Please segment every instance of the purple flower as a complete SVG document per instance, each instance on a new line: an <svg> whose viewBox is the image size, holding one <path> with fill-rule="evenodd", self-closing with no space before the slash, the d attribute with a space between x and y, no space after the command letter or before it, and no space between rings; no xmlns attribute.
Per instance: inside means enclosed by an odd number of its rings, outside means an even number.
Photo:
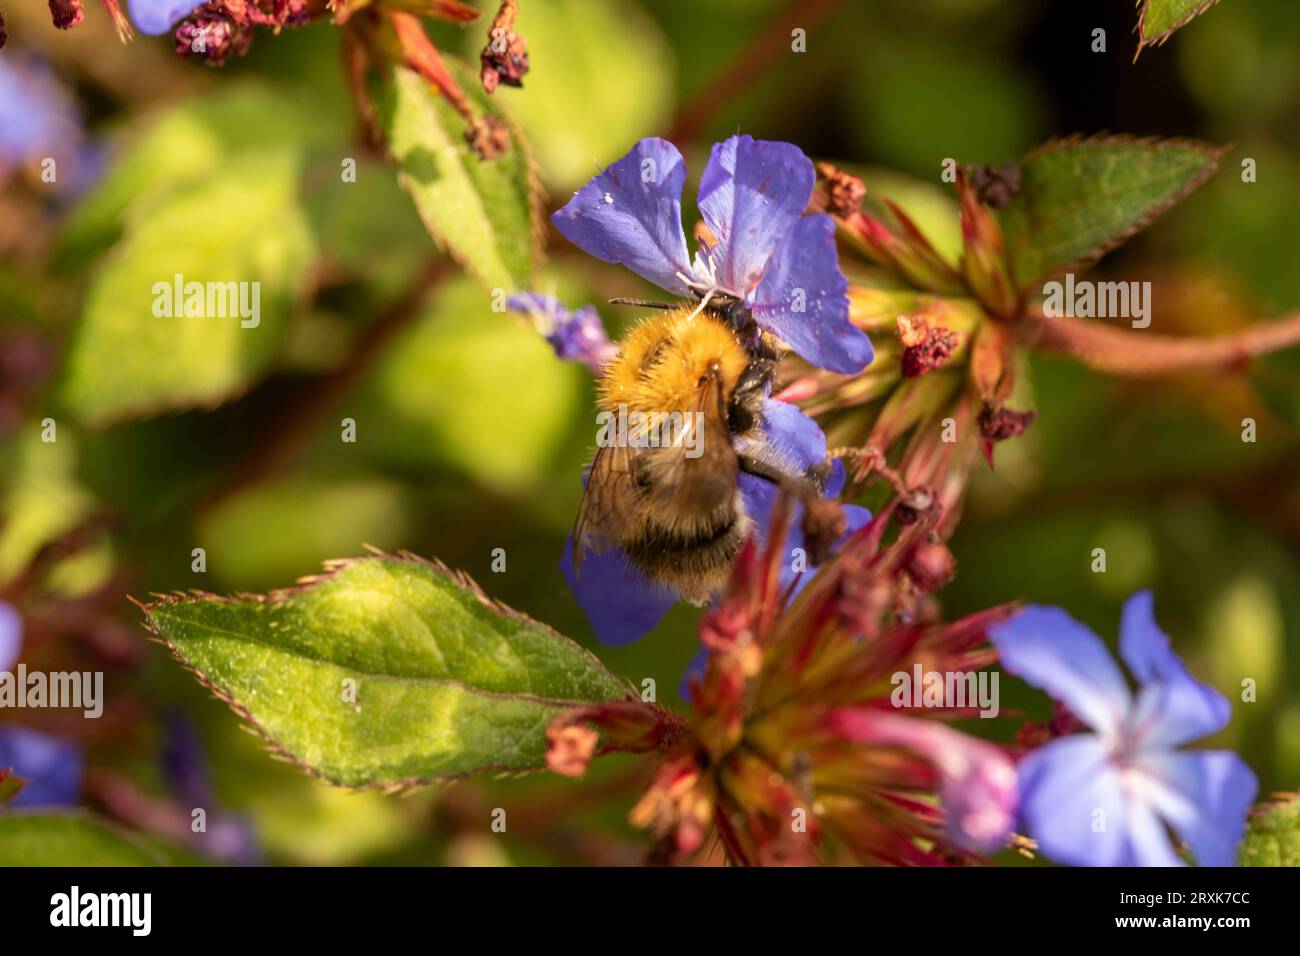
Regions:
<svg viewBox="0 0 1300 956"><path fill-rule="evenodd" d="M10 769L25 782L24 788L5 805L10 807L71 805L77 802L83 770L82 753L77 745L35 730L13 726L0 726L0 768ZM18 660L22 637L22 620L15 608L0 601L0 671L9 671Z"/></svg>
<svg viewBox="0 0 1300 956"><path fill-rule="evenodd" d="M103 151L100 145L87 139L83 132L80 113L70 94L41 59L8 50L0 60L0 184L16 168L28 162L53 160L53 189L69 196L79 195L92 185L102 171Z"/></svg>
<svg viewBox="0 0 1300 956"><path fill-rule="evenodd" d="M7 603L0 601L0 671L10 671L18 659L22 641L22 620L17 610Z"/></svg>
<svg viewBox="0 0 1300 956"><path fill-rule="evenodd" d="M803 216L813 191L815 177L812 162L794 145L736 136L714 146L700 183L697 205L716 242L689 261L681 216L681 195L686 173L682 156L673 144L658 138L642 139L623 157L594 178L552 217L557 229L580 248L603 261L622 264L659 287L679 295L706 298L721 296L742 302L760 327L787 343L799 355L821 368L844 373L857 372L872 360L872 347L866 334L850 323L846 281L839 268L833 219L823 214Z"/></svg>
<svg viewBox="0 0 1300 956"><path fill-rule="evenodd" d="M162 766L166 778L178 800L188 808L208 808L207 829L196 836L197 842L205 853L218 860L241 865L259 865L262 860L254 827L250 820L227 812L221 807L212 783L208 760L201 738L191 721L178 714L169 716L164 723Z"/></svg>
<svg viewBox="0 0 1300 956"><path fill-rule="evenodd" d="M655 627L678 599L675 592L651 580L631 562L619 547L586 554L580 578L575 578L573 567L573 536L567 539L561 568L573 594L585 612L598 639L609 645L620 646L633 642ZM826 461L826 438L816 423L793 405L766 398L763 413L764 440L768 457L777 461L788 474L801 474ZM748 474L740 474L739 483L746 513L751 517L762 541L779 491L773 483ZM800 585L810 578L815 568L797 572L793 555L804 546L801 524L802 504L796 503L793 523L786 540L793 559L782 566L782 584L787 586L800 577ZM871 515L862 507L845 505L846 536L866 524ZM845 474L842 462L836 461L823 494L835 498L843 488Z"/></svg>
<svg viewBox="0 0 1300 956"><path fill-rule="evenodd" d="M1068 864L1106 866L1177 866L1183 862L1172 847L1166 827L1171 828L1188 846L1200 866L1232 866L1258 784L1253 773L1237 755L1228 751L1180 751L1175 748L1220 730L1229 720L1230 706L1224 696L1194 679L1154 620L1152 595L1142 590L1127 601L1121 620L1120 653L1139 685L1135 695L1100 638L1058 608L1031 606L989 631L1006 669L1051 694L1094 732L1061 737L1031 753L1020 763L1021 821L1046 855Z"/></svg>
<svg viewBox="0 0 1300 956"><path fill-rule="evenodd" d="M188 0L127 0L131 18L141 33L148 35L161 35L169 32L174 25L202 5L202 1Z"/></svg>
<svg viewBox="0 0 1300 956"><path fill-rule="evenodd" d="M10 768L26 783L23 788L5 807L68 806L77 803L84 768L81 750L76 744L32 729L14 726L0 727L0 767Z"/></svg>
<svg viewBox="0 0 1300 956"><path fill-rule="evenodd" d="M555 297L539 293L516 293L507 300L508 310L529 316L535 328L553 348L559 358L581 362L594 373L598 373L603 365L617 353L617 348L608 338L599 315L593 306L588 305L571 312Z"/></svg>

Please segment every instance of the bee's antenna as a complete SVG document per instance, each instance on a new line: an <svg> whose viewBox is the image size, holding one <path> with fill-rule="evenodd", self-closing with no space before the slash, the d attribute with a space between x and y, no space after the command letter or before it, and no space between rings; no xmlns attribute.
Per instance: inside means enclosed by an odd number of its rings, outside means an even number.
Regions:
<svg viewBox="0 0 1300 956"><path fill-rule="evenodd" d="M670 310L677 307L672 304L633 298L616 297L608 300L610 304L627 305L665 310Z"/></svg>

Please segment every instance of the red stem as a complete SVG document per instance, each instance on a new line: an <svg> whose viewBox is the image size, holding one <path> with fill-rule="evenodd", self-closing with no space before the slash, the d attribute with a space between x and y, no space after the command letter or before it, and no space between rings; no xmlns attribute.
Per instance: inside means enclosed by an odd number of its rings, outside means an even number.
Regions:
<svg viewBox="0 0 1300 956"><path fill-rule="evenodd" d="M1300 313L1256 324L1240 331L1205 337L1179 337L1104 325L1094 320L1044 317L1040 312L1023 318L1015 324L1016 337L1023 343L1035 349L1071 356L1092 369L1113 375L1149 377L1192 371L1243 366L1253 357L1300 344Z"/></svg>

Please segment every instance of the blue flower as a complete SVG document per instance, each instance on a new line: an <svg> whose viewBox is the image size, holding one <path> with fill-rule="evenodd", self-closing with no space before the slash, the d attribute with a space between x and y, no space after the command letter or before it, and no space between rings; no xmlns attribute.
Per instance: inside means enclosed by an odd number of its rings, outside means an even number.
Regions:
<svg viewBox="0 0 1300 956"><path fill-rule="evenodd" d="M22 620L17 610L7 603L0 601L0 671L9 671L18 660L22 641Z"/></svg>
<svg viewBox="0 0 1300 956"><path fill-rule="evenodd" d="M675 592L647 578L618 547L585 555L580 579L575 577L573 567L573 540L571 534L566 542L561 568L573 594L586 614L598 639L607 645L620 646L631 643L650 631L679 599ZM801 474L826 461L826 438L817 424L793 405L766 398L763 409L764 442L770 456L786 473ZM738 477L745 509L763 541L779 491L773 483L744 472ZM804 546L801 503L795 501L791 528L786 538L792 560L782 564L781 583L784 588L796 582L801 587L816 569L796 570L796 558ZM845 505L846 529L841 540L870 521L870 513L862 507ZM827 497L838 497L846 479L842 462L836 461L823 493Z"/></svg>
<svg viewBox="0 0 1300 956"><path fill-rule="evenodd" d="M555 297L539 293L525 292L509 296L506 309L529 316L537 330L553 348L559 358L581 362L594 373L598 373L603 365L617 353L617 348L608 338L599 315L593 306L584 306L571 312Z"/></svg>
<svg viewBox="0 0 1300 956"><path fill-rule="evenodd" d="M87 178L82 167L94 164L84 148L80 116L70 96L45 63L35 57L9 50L0 61L0 180L12 169L34 159L52 158L57 161L58 181L74 184Z"/></svg>
<svg viewBox="0 0 1300 956"><path fill-rule="evenodd" d="M148 35L161 35L167 33L177 23L203 4L194 0L128 0L128 7L132 20L141 33Z"/></svg>
<svg viewBox="0 0 1300 956"><path fill-rule="evenodd" d="M1061 737L1031 753L1020 763L1021 822L1046 855L1068 864L1103 866L1176 866L1183 862L1172 846L1166 826L1185 842L1200 866L1232 866L1257 787L1255 775L1236 754L1226 751L1180 751L1175 748L1220 730L1229 720L1230 706L1224 697L1192 676L1154 620L1152 595L1142 590L1127 601L1121 620L1120 653L1139 686L1135 695L1100 638L1058 608L1031 606L989 632L1007 670L1051 694L1094 732Z"/></svg>
<svg viewBox="0 0 1300 956"><path fill-rule="evenodd" d="M850 322L847 283L838 265L833 219L823 214L803 215L813 192L815 176L811 161L794 145L735 136L714 146L699 187L698 207L715 242L688 260L681 216L681 195L686 173L681 153L669 142L656 138L642 139L624 156L586 184L553 218L558 231L580 248L603 261L621 264L663 289L684 296L724 295L745 303L759 327L778 337L809 362L830 371L857 373L873 359L869 337Z"/></svg>
<svg viewBox="0 0 1300 956"><path fill-rule="evenodd" d="M83 761L80 748L75 744L32 729L13 726L0 726L0 768L10 769L25 782L24 788L7 803L7 807L71 805L77 803L83 771ZM18 660L22 638L22 620L15 608L0 601L0 671L10 671Z"/></svg>
<svg viewBox="0 0 1300 956"><path fill-rule="evenodd" d="M23 788L5 807L70 806L77 803L84 769L81 749L74 743L29 728L8 726L0 728L0 767L10 768L26 783Z"/></svg>

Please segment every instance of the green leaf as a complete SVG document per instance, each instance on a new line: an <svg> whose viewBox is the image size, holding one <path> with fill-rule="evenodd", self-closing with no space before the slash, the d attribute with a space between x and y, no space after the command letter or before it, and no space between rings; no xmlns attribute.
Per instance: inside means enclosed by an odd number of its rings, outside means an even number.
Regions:
<svg viewBox="0 0 1300 956"><path fill-rule="evenodd" d="M436 94L417 73L396 65L377 82L373 95L389 150L399 166L399 180L412 198L427 229L469 273L489 289L499 288L511 291L530 288L538 254L539 208L531 160L518 129L510 128L511 145L502 155L486 161L473 154L464 137L466 123L445 98ZM448 58L446 64L470 100L477 115L500 115L493 100L483 93L476 76L463 64Z"/></svg>
<svg viewBox="0 0 1300 956"><path fill-rule="evenodd" d="M1121 136L1103 136L1085 139L1075 137L1050 143L1032 152L1021 164L1022 187L1001 215L1014 274L1023 290L1031 290L1053 274L1087 266L1131 237L1202 184L1216 169L1222 150L1195 141L1143 139Z"/></svg>
<svg viewBox="0 0 1300 956"><path fill-rule="evenodd" d="M665 128L671 119L674 53L656 22L631 0L551 0L545 3L521 3L516 28L527 40L531 62L539 66L525 77L523 92L499 89L494 98L524 129L549 183L569 189L586 182L596 171L594 159L620 156L648 130ZM465 53L476 58L483 44L482 30L465 30ZM542 64L563 64L562 68L542 68Z"/></svg>
<svg viewBox="0 0 1300 956"><path fill-rule="evenodd" d="M0 523L0 585L7 585L26 569L43 547L73 529L89 515L95 504L93 497L77 482L76 473L78 457L76 439L69 425L55 425L55 441L44 441L45 426L32 421L0 449L0 515L6 516Z"/></svg>
<svg viewBox="0 0 1300 956"><path fill-rule="evenodd" d="M459 276L437 289L420 321L409 327L380 360L360 397L357 419L368 422L364 448L387 468L443 471L449 465L478 482L503 493L524 496L557 471L558 454L577 419L590 407L586 373L574 363L558 362L543 337L525 325L491 312L491 301L471 280ZM502 389L503 382L529 382L529 400L521 403L513 389ZM440 382L435 390L421 383Z"/></svg>
<svg viewBox="0 0 1300 956"><path fill-rule="evenodd" d="M1300 797L1293 796L1280 803L1257 807L1252 813L1248 822L1247 832L1239 853L1239 864L1245 866L1300 866Z"/></svg>
<svg viewBox="0 0 1300 956"><path fill-rule="evenodd" d="M172 861L164 848L80 813L55 813L7 811L0 815L0 866L160 866Z"/></svg>
<svg viewBox="0 0 1300 956"><path fill-rule="evenodd" d="M627 697L630 690L587 651L548 628L484 597L468 579L410 555L378 555L336 562L321 576L306 580L300 587L266 595L225 598L204 594L164 598L146 607L146 624L197 676L251 723L276 750L332 782L347 786L403 787L486 770L526 770L544 765L548 721L566 708L582 703Z"/></svg>
<svg viewBox="0 0 1300 956"><path fill-rule="evenodd" d="M1165 42L1171 34L1214 5L1218 0L1145 0L1139 19L1140 42L1138 53L1147 46L1159 45Z"/></svg>
<svg viewBox="0 0 1300 956"><path fill-rule="evenodd" d="M147 215L147 207L178 188L193 189L238 155L272 149L327 150L331 141L339 138L334 124L315 101L248 80L219 85L214 92L182 101L165 112L139 132L131 131L110 169L90 193L69 215L56 242L56 254L61 266L82 269L87 261L119 239L127 220Z"/></svg>
<svg viewBox="0 0 1300 956"><path fill-rule="evenodd" d="M297 197L300 159L292 148L274 148L242 155L191 188L176 191L149 208L146 215L130 225L91 283L61 378L59 398L77 419L97 425L165 410L218 404L245 390L268 365L283 342L296 289L315 250L311 233ZM244 283L249 297L257 289L257 314L247 319L222 299L203 306L217 315L184 316L184 303L170 302L171 316L154 314L162 286L170 286L179 274L185 283ZM237 314L220 316L219 307Z"/></svg>

